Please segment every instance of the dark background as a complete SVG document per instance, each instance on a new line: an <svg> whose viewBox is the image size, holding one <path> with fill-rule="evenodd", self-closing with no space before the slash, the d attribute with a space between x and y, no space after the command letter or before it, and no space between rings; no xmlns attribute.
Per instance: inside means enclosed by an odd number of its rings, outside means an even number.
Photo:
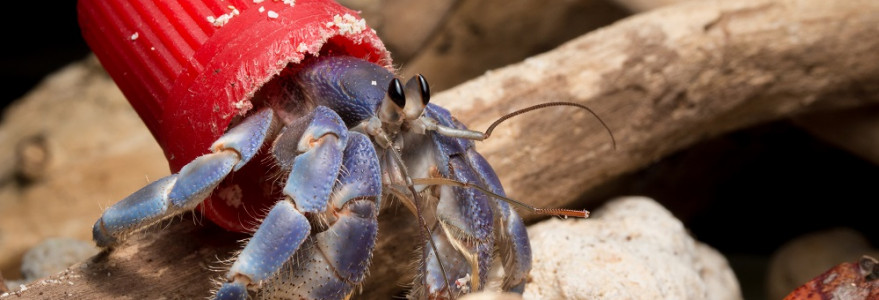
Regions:
<svg viewBox="0 0 879 300"><path fill-rule="evenodd" d="M0 28L3 28L0 62L2 69L0 74L4 89L0 89L0 109L4 108L11 102L19 98L31 89L47 75L71 62L84 58L90 52L81 37L76 17L76 1L64 0L62 1L11 1L3 3L4 17L0 19Z"/></svg>

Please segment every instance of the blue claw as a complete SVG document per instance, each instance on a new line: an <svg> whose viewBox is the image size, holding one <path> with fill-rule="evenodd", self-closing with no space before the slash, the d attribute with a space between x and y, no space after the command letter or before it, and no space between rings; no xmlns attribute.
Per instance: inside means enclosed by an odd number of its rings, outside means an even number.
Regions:
<svg viewBox="0 0 879 300"><path fill-rule="evenodd" d="M381 170L378 162L378 158L372 143L370 139L365 135L358 132L350 132L348 143L345 150L342 164L345 171L341 172L338 179L338 183L332 195L332 201L333 206L338 208L342 207L349 201L353 199L362 198L374 199L378 208L381 194Z"/></svg>
<svg viewBox="0 0 879 300"><path fill-rule="evenodd" d="M247 277L250 283L265 280L278 271L286 260L298 249L300 245L310 233L310 225L307 219L288 201L279 201L272 209L263 221L259 228L237 259L227 274L227 280L235 280L242 275Z"/></svg>
<svg viewBox="0 0 879 300"><path fill-rule="evenodd" d="M188 210L194 208L215 189L218 184L231 172L233 167L239 160L238 154L232 151L223 151L223 152L207 154L197 158L182 168L179 173L177 181L167 197L173 205L183 210Z"/></svg>
<svg viewBox="0 0 879 300"><path fill-rule="evenodd" d="M288 263L289 269L267 281L262 292L271 297L294 299L343 299L351 294L356 286L361 283L367 274L371 254L374 248L378 228L376 203L381 194L381 180L376 153L368 137L360 133L352 132L349 136L342 163L346 168L337 175L339 180L328 180L337 183L329 200L328 208L333 213L327 213L329 225L327 230L316 234L306 242Z"/></svg>
<svg viewBox="0 0 879 300"><path fill-rule="evenodd" d="M211 152L220 152L223 150L230 149L236 151L241 156L239 161L234 168L236 172L250 161L262 147L267 137L274 136L279 127L273 111L269 108L265 108L248 117L242 122L231 129L211 145Z"/></svg>
<svg viewBox="0 0 879 300"><path fill-rule="evenodd" d="M235 281L237 282L232 282L224 283L220 289L215 295L215 299L220 300L246 300L248 295L246 287L244 283Z"/></svg>
<svg viewBox="0 0 879 300"><path fill-rule="evenodd" d="M109 247L118 244L120 238L140 228L157 222L166 216L169 205L165 196L177 180L177 175L173 174L158 180L146 186L107 209L93 227L93 238L99 247Z"/></svg>
<svg viewBox="0 0 879 300"><path fill-rule="evenodd" d="M273 149L273 153L283 167L289 166L290 173L284 188L284 194L291 198L299 209L303 212L321 212L325 210L335 180L338 175L342 162L343 153L348 137L348 132L339 116L326 107L318 106L315 110L288 126L276 142Z"/></svg>
<svg viewBox="0 0 879 300"><path fill-rule="evenodd" d="M194 208L213 191L220 182L234 170L239 168L255 155L268 136L274 135L277 127L274 113L268 109L264 109L249 117L218 139L211 148L214 152L200 156L182 168L179 173L161 179L143 188L110 207L94 225L93 236L97 246L108 247L116 245L129 234L134 231L153 224L165 218Z"/></svg>
<svg viewBox="0 0 879 300"><path fill-rule="evenodd" d="M337 213L339 219L327 230L317 234L306 242L288 263L289 269L265 284L263 292L271 298L296 299L346 299L362 281L366 275L377 232L376 208L371 200L353 200Z"/></svg>
<svg viewBox="0 0 879 300"><path fill-rule="evenodd" d="M376 218L376 208L372 200L358 200L350 202L339 214L341 218L327 230L317 235L317 244L321 251L326 256L329 263L344 280L356 284L362 281L367 272L369 259L375 244L378 226Z"/></svg>

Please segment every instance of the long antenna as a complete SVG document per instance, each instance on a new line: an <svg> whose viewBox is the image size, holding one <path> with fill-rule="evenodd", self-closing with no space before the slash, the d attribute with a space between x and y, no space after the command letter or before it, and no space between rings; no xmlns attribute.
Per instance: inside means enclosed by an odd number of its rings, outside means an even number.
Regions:
<svg viewBox="0 0 879 300"><path fill-rule="evenodd" d="M591 109L584 105L571 102L546 102L518 110L503 116L490 125L483 135L485 140L489 137L493 131L499 124L509 119L534 110L557 106L570 106L580 108L585 110L592 114L601 124L606 129L612 140L612 144L614 151L616 148L616 140L611 130L601 118Z"/></svg>

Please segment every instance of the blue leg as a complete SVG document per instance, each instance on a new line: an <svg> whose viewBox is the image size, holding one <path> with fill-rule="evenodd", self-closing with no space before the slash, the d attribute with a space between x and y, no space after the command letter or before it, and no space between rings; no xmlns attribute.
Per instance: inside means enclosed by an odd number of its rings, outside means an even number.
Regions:
<svg viewBox="0 0 879 300"><path fill-rule="evenodd" d="M353 200L338 212L341 217L326 231L317 234L306 242L287 265L286 270L265 284L261 294L274 298L291 299L346 299L362 281L366 275L377 232L376 209L373 200Z"/></svg>
<svg viewBox="0 0 879 300"><path fill-rule="evenodd" d="M381 175L377 155L369 138L363 134L352 132L349 139L349 144L345 151L344 170L340 175L330 202L332 214L338 218L334 220L330 219L331 225L327 230L315 235L316 251L312 252L313 261L325 260L326 264L307 264L307 270L302 274L321 274L320 277L327 278L325 285L313 280L306 280L295 284L303 287L300 295L307 298L320 299L342 299L352 292L354 288L362 282L368 270L369 262L376 241L378 226L377 220L378 208L376 204L381 196Z"/></svg>
<svg viewBox="0 0 879 300"><path fill-rule="evenodd" d="M156 223L171 216L193 209L231 172L238 169L251 159L268 138L274 136L277 130L277 122L273 112L268 109L264 109L247 118L240 124L230 130L216 141L211 147L212 152L197 158L182 168L179 173L155 181L105 210L102 216L93 226L93 238L99 247L111 247L117 245L133 232Z"/></svg>
<svg viewBox="0 0 879 300"><path fill-rule="evenodd" d="M376 203L381 195L381 180L378 160L369 138L359 133L351 132L344 154L343 165L329 202L328 212L323 215L329 227L306 241L282 273L265 284L261 294L276 298L295 299L343 299L351 294L356 286L362 282L366 274L377 234L377 208Z"/></svg>
<svg viewBox="0 0 879 300"><path fill-rule="evenodd" d="M228 282L224 283L216 295L216 299L246 299L248 286L256 284L277 273L281 266L299 247L311 231L311 227L307 219L288 201L279 201L272 209L226 275Z"/></svg>
<svg viewBox="0 0 879 300"><path fill-rule="evenodd" d="M377 233L376 208L375 204L381 194L381 180L377 157L368 137L359 133L349 133L335 113L319 106L315 111L288 126L277 140L272 152L283 168L291 172L284 190L287 200L278 203L256 232L226 276L226 281L217 293L217 299L241 299L247 296L248 287L264 286L260 293L277 297L319 299L341 299L347 296L365 276ZM329 224L325 231L309 236L313 222ZM305 216L312 218L311 223Z"/></svg>
<svg viewBox="0 0 879 300"><path fill-rule="evenodd" d="M494 207L496 226L494 237L497 241L500 257L504 265L505 276L502 288L506 291L522 293L527 276L531 268L531 250L525 227L513 208L503 201L490 198L489 203ZM505 195L499 180L491 167L485 159L476 152L471 141L446 137L433 133L432 138L437 151L436 160L442 176L481 185L498 195ZM467 129L462 125L455 121L445 109L429 105L425 113L443 125L461 129ZM465 164L470 166L477 176L460 171L466 169ZM447 168L441 168L448 165L453 167ZM448 191L440 194L450 194Z"/></svg>
<svg viewBox="0 0 879 300"><path fill-rule="evenodd" d="M523 293L527 276L531 269L531 249L525 225L512 207L505 201L494 199L496 210L500 214L496 217L501 225L495 235L499 245L501 258L504 267L505 275L502 287L504 291ZM486 160L472 148L467 150L467 158L474 169L480 176L488 189L494 193L502 196L506 196L498 178Z"/></svg>
<svg viewBox="0 0 879 300"><path fill-rule="evenodd" d="M415 286L422 289L413 291L417 299L427 298L434 299L446 299L449 292L446 286L446 281L450 284L451 292L456 295L471 292L471 286L473 273L470 267L471 264L465 256L455 248L449 239L449 235L443 228L438 226L433 229L432 238L436 246L439 255L428 245L424 245L424 271L421 276L425 276L424 281L427 285L423 287ZM447 278L443 278L443 273L440 264L441 262L447 276ZM423 282L418 279L414 282ZM440 260L436 259L439 256Z"/></svg>
<svg viewBox="0 0 879 300"><path fill-rule="evenodd" d="M334 180L338 174L342 163L343 151L347 142L348 132L340 117L334 112L323 106L318 106L310 113L287 126L276 141L272 151L283 170L290 171L284 190L284 194L292 199L300 211L317 213L325 211L328 199L333 186Z"/></svg>
<svg viewBox="0 0 879 300"><path fill-rule="evenodd" d="M483 193L475 189L445 186L440 186L440 198L437 208L437 216L442 229L449 244L463 256L469 268L463 283L459 278L450 278L450 283L458 281L459 289L471 292L481 290L488 277L488 272L492 263L494 248L494 221L490 199ZM450 158L449 162L451 178L460 182L481 183L481 178L462 157L457 155ZM426 290L430 296L445 297L444 291L445 281L435 282L427 281L428 286ZM450 263L443 262L447 270L456 268ZM452 277L461 276L458 274L446 274ZM433 258L425 257L428 262Z"/></svg>
<svg viewBox="0 0 879 300"><path fill-rule="evenodd" d="M505 202L501 201L497 201L502 216L500 222L504 224L503 229L496 232L500 241L500 255L504 266L505 274L502 289L505 291L515 292L521 294L524 292L524 287L529 273L531 269L531 249L526 228L522 220L511 206Z"/></svg>

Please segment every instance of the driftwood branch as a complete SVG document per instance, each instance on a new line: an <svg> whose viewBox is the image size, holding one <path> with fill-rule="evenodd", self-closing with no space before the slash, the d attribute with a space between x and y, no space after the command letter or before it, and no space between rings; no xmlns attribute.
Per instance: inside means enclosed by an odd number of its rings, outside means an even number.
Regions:
<svg viewBox="0 0 879 300"><path fill-rule="evenodd" d="M485 129L494 119L514 109L545 101L571 101L590 106L612 128L619 148L612 151L609 137L590 115L567 109L550 110L521 117L500 128L489 141L477 145L479 151L488 157L510 195L518 199L553 207L574 205L585 191L620 174L633 171L672 152L709 137L759 123L809 112L856 106L879 101L879 66L872 62L879 57L878 3L866 1L828 4L820 1L693 1L638 15L572 41L548 53L527 59L522 63L494 71L439 95L436 101L451 109L460 120L472 128Z"/></svg>
<svg viewBox="0 0 879 300"><path fill-rule="evenodd" d="M579 38L549 52L487 74L434 97L471 128L482 129L499 116L518 108L545 101L572 101L590 106L609 124L617 140L618 150L611 150L609 137L589 115L569 109L551 109L520 117L500 127L489 141L476 145L496 169L511 197L541 206L554 207L577 207L586 203L581 197L587 190L618 175L635 170L698 141L753 124L804 113L879 102L879 18L879 4L874 1L846 1L830 3L822 0L699 1L684 3L641 14ZM227 233L209 225L196 225L186 219L138 236L118 249L72 267L69 271L31 285L19 295L24 298L55 299L68 295L78 298L201 298L207 296L219 272L210 271L218 260L228 258L243 236ZM385 299L402 291L399 285L410 280L404 275L417 240L413 218L404 210L391 207L383 211L378 248L361 298Z"/></svg>

